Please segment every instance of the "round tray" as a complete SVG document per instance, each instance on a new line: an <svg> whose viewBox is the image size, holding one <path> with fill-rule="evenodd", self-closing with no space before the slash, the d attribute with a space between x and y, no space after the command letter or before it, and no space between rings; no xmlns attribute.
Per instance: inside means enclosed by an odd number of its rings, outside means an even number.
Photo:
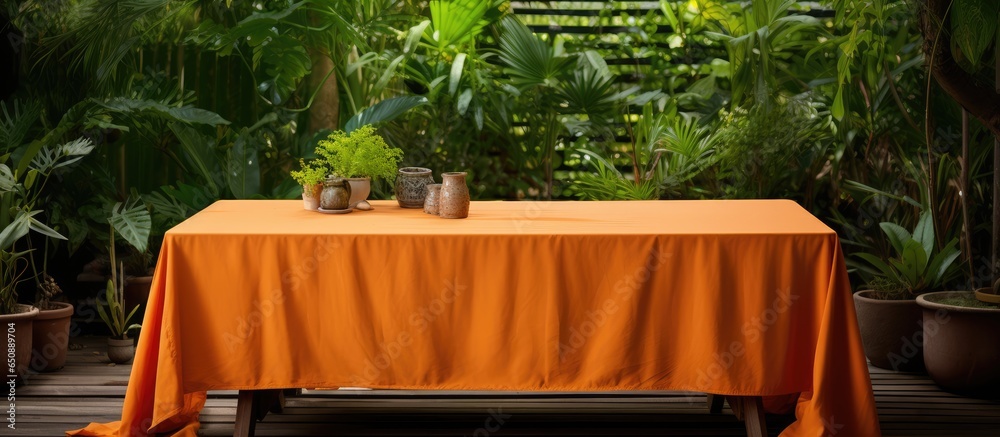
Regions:
<svg viewBox="0 0 1000 437"><path fill-rule="evenodd" d="M315 211L325 214L345 214L353 212L353 208L341 209L324 209L320 207Z"/></svg>

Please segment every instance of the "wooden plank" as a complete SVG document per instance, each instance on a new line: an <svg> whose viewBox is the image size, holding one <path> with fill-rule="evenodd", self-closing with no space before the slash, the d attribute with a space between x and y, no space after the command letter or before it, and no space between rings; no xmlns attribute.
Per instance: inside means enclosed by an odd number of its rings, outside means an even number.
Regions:
<svg viewBox="0 0 1000 437"><path fill-rule="evenodd" d="M450 436L474 436L485 420L496 409L512 416L497 435L523 436L532 435L624 436L668 435L689 435L744 436L747 432L745 425L736 420L731 409L723 407L722 414L713 415L705 408L707 397L701 393L662 391L576 392L520 392L394 390L303 390L301 395L287 398L283 414L270 414L255 426L255 435ZM27 386L18 388L18 435L61 435L65 430L84 427L88 422L117 420L122 406L125 386L131 365L109 366L87 349L71 351L67 367L59 372L34 375ZM871 372L880 421L885 436L975 436L1000 435L1000 402L964 397L941 391L926 375L894 372L871 368ZM234 435L239 393L234 390L210 391L201 415L202 435ZM766 416L767 435L776 436L792 419L785 416ZM100 338L84 338L83 345L99 345Z"/></svg>

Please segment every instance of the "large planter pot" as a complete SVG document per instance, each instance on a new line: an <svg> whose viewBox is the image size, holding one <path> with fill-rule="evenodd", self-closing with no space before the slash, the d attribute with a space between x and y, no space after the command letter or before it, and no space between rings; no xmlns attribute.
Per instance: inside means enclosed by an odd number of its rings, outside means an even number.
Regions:
<svg viewBox="0 0 1000 437"><path fill-rule="evenodd" d="M41 310L33 322L32 343L32 354L29 367L35 372L49 372L61 369L65 365L69 340L71 316L75 313L72 304L59 302L52 302L52 309Z"/></svg>
<svg viewBox="0 0 1000 437"><path fill-rule="evenodd" d="M430 169L418 167L403 167L398 170L395 183L395 193L397 201L400 207L407 208L422 208L428 192L427 185L435 183Z"/></svg>
<svg viewBox="0 0 1000 437"><path fill-rule="evenodd" d="M913 372L924 370L923 335L921 328L922 314L921 309L914 300L888 300L872 299L871 291L865 290L854 293L854 301L865 354L873 366L885 369Z"/></svg>
<svg viewBox="0 0 1000 437"><path fill-rule="evenodd" d="M0 325L6 334L7 343L4 363L11 358L11 341L13 341L13 354L17 383L21 383L28 370L32 349L32 342L33 320L39 313L38 309L31 306L18 304L14 314L0 315ZM10 375L9 370L4 370L5 374ZM8 368L5 363L4 369Z"/></svg>
<svg viewBox="0 0 1000 437"><path fill-rule="evenodd" d="M137 323L141 323L145 312L145 308L149 295L153 276L131 276L126 279L124 289L124 303L126 316L134 307L139 306L135 318L132 322Z"/></svg>
<svg viewBox="0 0 1000 437"><path fill-rule="evenodd" d="M371 188L371 179L368 177L363 177L359 178L348 178L347 180L350 186L350 193L349 208L354 208L363 209L367 208L367 199L370 194Z"/></svg>
<svg viewBox="0 0 1000 437"><path fill-rule="evenodd" d="M1000 394L1000 309L993 309L962 307L941 303L944 299L966 297L974 299L972 292L951 292L926 293L916 299L923 312L924 358L928 374L941 387L952 392L969 396L997 398Z"/></svg>
<svg viewBox="0 0 1000 437"><path fill-rule="evenodd" d="M107 354L110 361L116 364L123 364L132 360L135 353L134 343L132 339L121 339L107 338Z"/></svg>

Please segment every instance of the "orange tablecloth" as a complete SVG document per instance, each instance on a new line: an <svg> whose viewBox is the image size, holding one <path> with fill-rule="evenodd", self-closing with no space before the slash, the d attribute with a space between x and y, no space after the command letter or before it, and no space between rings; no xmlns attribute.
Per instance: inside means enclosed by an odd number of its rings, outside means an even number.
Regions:
<svg viewBox="0 0 1000 437"><path fill-rule="evenodd" d="M89 425L83 435L144 435L148 429L194 435L207 390L355 386L408 389L589 390L691 390L721 394L779 396L798 392L797 419L782 436L876 436L880 434L873 396L838 238L834 232L790 200L737 201L561 202L474 202L468 220L448 220L396 207L394 202L374 202L374 211L329 216L303 210L300 201L219 201L165 233L120 423Z"/></svg>

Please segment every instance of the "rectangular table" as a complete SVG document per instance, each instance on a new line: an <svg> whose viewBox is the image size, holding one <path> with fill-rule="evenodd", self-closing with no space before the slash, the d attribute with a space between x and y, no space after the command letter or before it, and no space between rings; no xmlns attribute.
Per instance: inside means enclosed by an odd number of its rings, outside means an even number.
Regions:
<svg viewBox="0 0 1000 437"><path fill-rule="evenodd" d="M838 235L791 200L756 200L605 202L473 202L468 220L443 219L385 201L372 202L375 210L330 216L303 210L300 201L219 201L165 233L120 422L89 425L80 435L144 435L149 431L194 435L206 391L355 386L378 388L449 390L686 390L737 396L763 396L772 410L780 400L800 393L794 406L797 419L782 436L880 436L875 406Z"/></svg>

